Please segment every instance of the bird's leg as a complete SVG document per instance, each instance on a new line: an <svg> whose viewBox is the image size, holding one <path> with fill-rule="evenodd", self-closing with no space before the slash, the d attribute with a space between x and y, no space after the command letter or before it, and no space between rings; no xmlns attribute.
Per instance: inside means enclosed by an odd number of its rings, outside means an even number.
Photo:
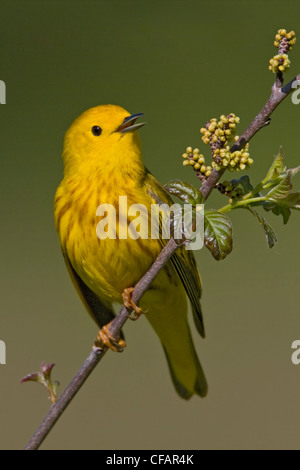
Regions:
<svg viewBox="0 0 300 470"><path fill-rule="evenodd" d="M132 297L132 293L134 289L133 287L128 287L130 288L125 288L122 294L123 302L126 308L131 309L135 312L133 316L129 316L129 320L130 319L134 321L138 319L141 315L143 312L143 310L133 302Z"/></svg>
<svg viewBox="0 0 300 470"><path fill-rule="evenodd" d="M122 352L126 346L126 345L125 341L120 338L121 337L116 338L111 334L110 329L110 324L113 322L110 322L102 328L99 332L97 336L97 339L95 343L95 348L100 347L104 345L105 346L115 352Z"/></svg>

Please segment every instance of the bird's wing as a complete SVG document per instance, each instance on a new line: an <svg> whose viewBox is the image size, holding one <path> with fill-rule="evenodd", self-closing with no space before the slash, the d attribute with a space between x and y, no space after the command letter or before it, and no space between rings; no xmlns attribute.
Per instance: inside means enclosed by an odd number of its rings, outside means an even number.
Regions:
<svg viewBox="0 0 300 470"><path fill-rule="evenodd" d="M195 324L198 331L202 337L205 337L205 332L201 307L200 300L202 289L201 281L194 256L191 250L186 250L185 247L180 247L172 257L171 261L184 286L192 306L192 310ZM171 206L174 203L171 197L150 172L148 172L144 182L146 189L148 193L155 203L160 204L166 203ZM161 240L164 245L167 240Z"/></svg>
<svg viewBox="0 0 300 470"><path fill-rule="evenodd" d="M75 287L82 301L86 307L88 311L91 316L96 322L100 328L101 328L115 318L115 316L112 310L110 305L104 304L94 292L85 284L77 273L74 269L66 253L63 252L64 257L70 276Z"/></svg>

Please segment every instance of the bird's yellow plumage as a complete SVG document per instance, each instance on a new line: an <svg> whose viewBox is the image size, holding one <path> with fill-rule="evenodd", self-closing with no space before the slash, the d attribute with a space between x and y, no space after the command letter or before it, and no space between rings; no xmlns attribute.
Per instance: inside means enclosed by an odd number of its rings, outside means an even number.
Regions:
<svg viewBox="0 0 300 470"><path fill-rule="evenodd" d="M142 124L134 124L139 115L131 115L121 107L112 105L104 105L87 110L77 118L66 133L63 153L64 177L55 195L55 221L65 259L71 276L89 312L101 327L113 319L112 302L122 302L122 293L126 288L134 286L155 260L162 248L164 242L160 239L133 239L129 237L120 239L119 235L126 230L130 219L117 221L115 239L100 239L95 232L100 217L95 214L100 204L110 204L115 208L118 216L119 196L126 196L128 207L134 204L142 204L150 211L151 204L172 203L171 199L160 184L143 165L139 137L136 131ZM160 338L166 354L172 377L177 391L182 397L187 399L195 393L204 396L207 390L205 378L193 345L187 319L187 299L189 298L198 330L204 337L204 331L199 300L201 293L200 280L192 253L181 247L155 279L151 287L144 295L140 303L149 321Z"/></svg>

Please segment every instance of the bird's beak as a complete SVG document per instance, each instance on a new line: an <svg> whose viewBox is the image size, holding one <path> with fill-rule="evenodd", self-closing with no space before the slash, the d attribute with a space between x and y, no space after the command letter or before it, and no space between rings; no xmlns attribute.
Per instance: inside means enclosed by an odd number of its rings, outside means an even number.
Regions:
<svg viewBox="0 0 300 470"><path fill-rule="evenodd" d="M116 132L120 132L123 134L129 132L133 132L140 128L146 124L145 122L135 124L136 120L141 116L144 114L142 113L138 113L126 117L123 121L121 125L114 131Z"/></svg>

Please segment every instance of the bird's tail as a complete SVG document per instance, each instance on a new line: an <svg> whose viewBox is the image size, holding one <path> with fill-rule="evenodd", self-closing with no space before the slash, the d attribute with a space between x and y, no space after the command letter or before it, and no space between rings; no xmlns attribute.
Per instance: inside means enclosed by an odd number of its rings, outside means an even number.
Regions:
<svg viewBox="0 0 300 470"><path fill-rule="evenodd" d="M169 367L170 372L173 383L178 394L185 399L189 399L194 393L202 397L206 396L208 387L204 373L198 358L191 338L190 339L190 357L186 357L189 362L185 364L179 364L179 359L178 361L179 354L182 354L179 347L175 358L172 353L168 352L167 348L163 345Z"/></svg>
<svg viewBox="0 0 300 470"><path fill-rule="evenodd" d="M187 308L186 301L184 296L178 296L176 295L165 297L161 303L155 302L154 295L147 303L150 309L146 313L147 318L158 335L160 339L164 349L169 367L172 380L176 390L182 398L189 399L194 393L203 397L207 394L207 382L202 368L196 353L187 319ZM150 290L149 295L152 295Z"/></svg>

